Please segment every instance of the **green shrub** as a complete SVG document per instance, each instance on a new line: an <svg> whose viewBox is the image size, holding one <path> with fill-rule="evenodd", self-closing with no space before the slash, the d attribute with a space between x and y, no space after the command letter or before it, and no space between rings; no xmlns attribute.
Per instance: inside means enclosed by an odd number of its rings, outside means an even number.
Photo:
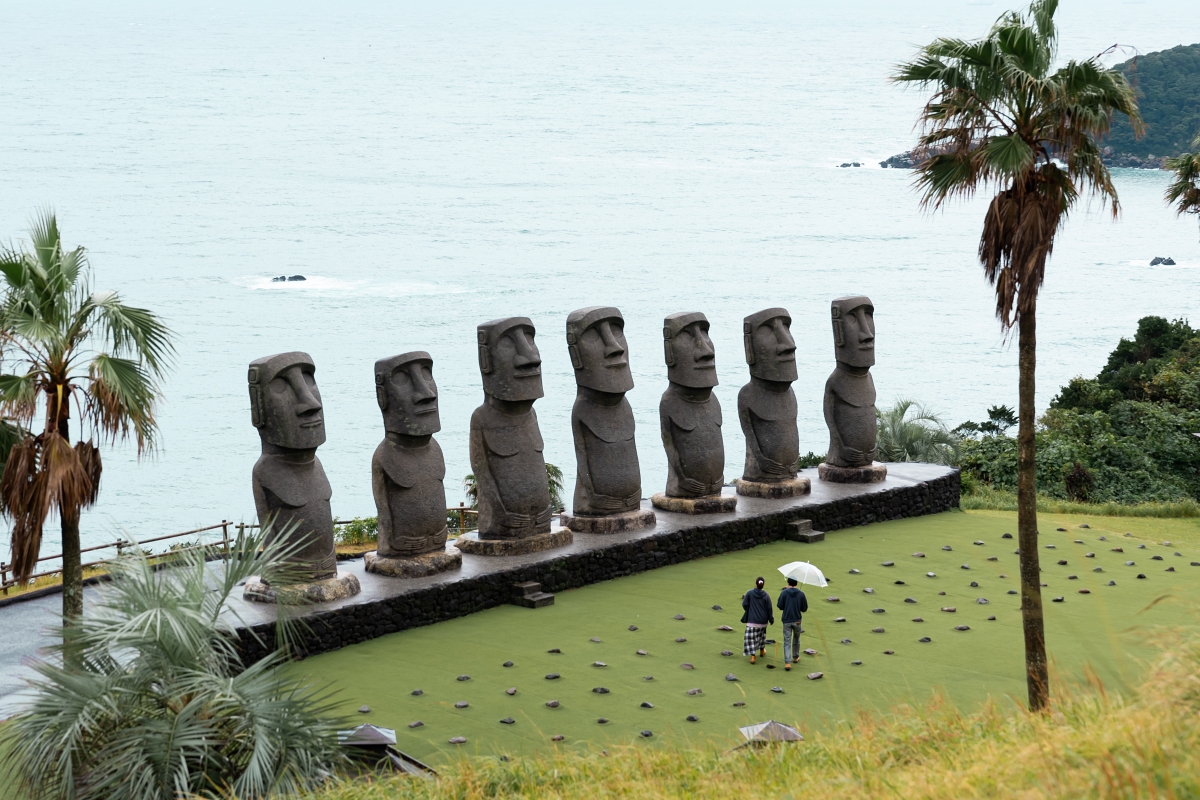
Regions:
<svg viewBox="0 0 1200 800"><path fill-rule="evenodd" d="M337 544L353 546L375 543L378 539L378 517L359 518L355 517L351 522L337 527L335 531L335 540Z"/></svg>

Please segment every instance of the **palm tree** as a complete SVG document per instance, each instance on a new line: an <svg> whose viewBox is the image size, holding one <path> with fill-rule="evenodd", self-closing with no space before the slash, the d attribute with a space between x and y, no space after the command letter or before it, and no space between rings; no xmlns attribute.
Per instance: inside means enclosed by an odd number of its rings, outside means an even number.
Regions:
<svg viewBox="0 0 1200 800"><path fill-rule="evenodd" d="M1 772L15 777L22 796L88 799L169 800L180 797L265 797L305 790L324 781L340 763L331 697L300 684L281 668L288 660L286 645L295 622L285 612L279 615L281 649L251 665L243 665L237 650L239 618L229 598L249 576L258 575L280 584L296 579L285 538L243 532L232 545L231 557L218 567L206 562L204 547L174 553L170 569L157 570L151 559L141 554L123 556L110 564L113 581L104 585L96 609L71 629L71 659L51 659L37 664L31 700L0 729ZM52 648L59 656L66 655L64 642Z"/></svg>
<svg viewBox="0 0 1200 800"><path fill-rule="evenodd" d="M1166 203L1175 205L1178 214L1193 213L1200 221L1200 133L1191 144L1196 152L1186 153L1174 158L1169 158L1164 161L1164 168L1174 173L1174 177L1165 194Z"/></svg>
<svg viewBox="0 0 1200 800"><path fill-rule="evenodd" d="M0 485L0 512L12 522L12 562L17 579L26 581L35 569L46 519L57 512L61 522L63 563L63 615L69 621L82 615L82 578L79 525L81 510L96 502L102 466L97 442L134 439L139 457L154 447L156 386L173 353L168 330L150 311L123 304L115 291L92 291L90 272L83 247L64 249L54 213L48 210L35 219L29 232L32 250L6 248L0 255L0 270L6 283L0 305L0 414L22 430L5 463ZM73 400L80 425L80 440L71 445L70 417ZM43 430L35 433L31 426L40 414L44 420Z"/></svg>
<svg viewBox="0 0 1200 800"><path fill-rule="evenodd" d="M564 488L564 477L561 469L551 463L546 463L547 480L551 507L556 513L564 508L563 492ZM478 508L478 484L474 473L465 475L462 484L469 508L474 509Z"/></svg>
<svg viewBox="0 0 1200 800"><path fill-rule="evenodd" d="M1108 132L1114 113L1126 114L1138 135L1144 130L1133 90L1121 72L1105 68L1096 58L1068 62L1056 69L1057 33L1054 22L1057 0L1033 0L1027 11L1002 14L984 38L972 41L942 38L923 48L912 62L900 65L894 80L934 89L922 112L919 147L931 155L917 167L916 180L923 208L936 210L952 199L973 197L979 190L998 189L986 211L978 255L997 297L996 313L1006 334L1017 327L1019 346L1018 521L1027 678L1030 709L1048 709L1049 691L1037 549L1035 454L1036 301L1056 235L1082 192L1098 198L1116 218L1119 208L1117 193L1096 142Z"/></svg>
<svg viewBox="0 0 1200 800"><path fill-rule="evenodd" d="M950 465L957 464L959 456L959 439L947 429L938 416L912 400L897 400L893 408L876 411L878 422L877 447L879 460L886 462L905 462L910 461Z"/></svg>

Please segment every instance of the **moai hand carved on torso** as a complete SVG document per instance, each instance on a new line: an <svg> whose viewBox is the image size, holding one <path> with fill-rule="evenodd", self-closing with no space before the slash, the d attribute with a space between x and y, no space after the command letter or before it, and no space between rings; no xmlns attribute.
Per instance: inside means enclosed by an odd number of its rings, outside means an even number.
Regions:
<svg viewBox="0 0 1200 800"><path fill-rule="evenodd" d="M790 333L791 316L782 308L771 308L744 318L744 333L745 352L752 379L739 391L738 402L739 419L746 439L746 459L743 480L764 483L776 483L796 478L799 452L799 438L797 424L797 402L791 383L796 380L795 343Z"/></svg>
<svg viewBox="0 0 1200 800"><path fill-rule="evenodd" d="M375 362L375 379L377 399L384 418L386 434L372 457L372 487L378 515L378 555L387 558L406 557L443 550L448 536L444 479L446 469L441 449L433 436L440 428L437 387L432 375L432 359L427 352L416 351Z"/></svg>
<svg viewBox="0 0 1200 800"><path fill-rule="evenodd" d="M823 407L825 419L830 433L830 445L826 463L836 467L866 467L872 464L876 456L877 438L876 393L870 369L874 364L874 338L873 303L864 295L833 300L831 309L837 365L826 384Z"/></svg>
<svg viewBox="0 0 1200 800"><path fill-rule="evenodd" d="M300 352L291 352L255 360L250 364L248 377L253 425L259 429L262 452L252 471L252 488L260 524L272 524L268 544L284 536L292 550L291 560L299 566L304 580L322 580L336 576L330 485L315 451L326 440L320 394L315 381L315 366L310 356Z"/></svg>
<svg viewBox="0 0 1200 800"><path fill-rule="evenodd" d="M591 307L571 312L566 323L568 348L575 371L577 394L571 417L577 464L577 478L573 501L573 512L577 515L609 515L639 509L641 497L640 469L636 449L634 416L625 394L634 386L627 358L628 347L623 332L624 321L618 309L609 307Z"/></svg>
<svg viewBox="0 0 1200 800"><path fill-rule="evenodd" d="M479 356L486 401L472 414L470 432L470 457L478 492L479 538L513 539L549 532L552 513L543 450L544 446L533 405L535 400L543 396L539 353L534 340L535 330L529 318L517 317L491 321L478 326Z"/></svg>
<svg viewBox="0 0 1200 800"><path fill-rule="evenodd" d="M711 388L718 384L715 366L715 350L708 335L709 324L705 316L698 312L681 312L666 317L664 324L665 356L670 384L660 401L660 429L668 460L667 497L691 498L719 495L723 484L724 456L721 407Z"/></svg>

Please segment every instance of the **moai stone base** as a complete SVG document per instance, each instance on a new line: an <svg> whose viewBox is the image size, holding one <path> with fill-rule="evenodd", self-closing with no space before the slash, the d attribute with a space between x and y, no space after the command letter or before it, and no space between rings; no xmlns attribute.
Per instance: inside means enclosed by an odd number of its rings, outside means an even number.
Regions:
<svg viewBox="0 0 1200 800"><path fill-rule="evenodd" d="M812 543L823 541L826 534L822 531L816 531L812 529L812 524L811 520L797 520L787 524L784 534L784 538L790 541L805 543Z"/></svg>
<svg viewBox="0 0 1200 800"><path fill-rule="evenodd" d="M512 604L528 608L539 608L553 605L555 598L554 594L542 591L542 585L537 582L526 582L513 585Z"/></svg>
<svg viewBox="0 0 1200 800"><path fill-rule="evenodd" d="M824 463L818 464L818 475L821 480L838 483L870 483L883 481L887 475L886 465L874 461L870 466L862 467L838 467Z"/></svg>
<svg viewBox="0 0 1200 800"><path fill-rule="evenodd" d="M364 554L365 570L369 572L398 578L417 578L461 568L462 560L462 552L447 542L447 546L442 550L406 557L381 557L374 551Z"/></svg>
<svg viewBox="0 0 1200 800"><path fill-rule="evenodd" d="M775 483L769 483L750 481L741 478L735 482L737 494L742 496L766 499L781 499L807 495L811 490L811 484L809 478L796 478Z"/></svg>
<svg viewBox="0 0 1200 800"><path fill-rule="evenodd" d="M730 513L736 510L737 502L737 496L714 495L694 498L670 497L663 493L656 493L651 497L652 506L667 511L688 514Z"/></svg>
<svg viewBox="0 0 1200 800"><path fill-rule="evenodd" d="M565 513L561 515L561 524L575 532L599 534L612 534L646 529L656 526L656 517L653 511L648 509L640 509L633 511L610 515L571 515Z"/></svg>
<svg viewBox="0 0 1200 800"><path fill-rule="evenodd" d="M521 538L505 539L480 539L477 530L462 535L454 541L463 553L488 556L512 556L530 554L568 545L574 541L571 529L560 527L549 532Z"/></svg>
<svg viewBox="0 0 1200 800"><path fill-rule="evenodd" d="M339 573L335 578L308 583L271 585L256 577L249 578L244 586L243 599L249 601L290 605L297 605L327 602L343 599L357 595L362 589L356 576L351 573Z"/></svg>

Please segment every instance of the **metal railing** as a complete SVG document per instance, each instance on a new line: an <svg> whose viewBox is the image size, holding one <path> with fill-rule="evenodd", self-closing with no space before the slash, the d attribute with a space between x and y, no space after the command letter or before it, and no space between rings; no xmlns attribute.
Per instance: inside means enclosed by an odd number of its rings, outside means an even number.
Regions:
<svg viewBox="0 0 1200 800"><path fill-rule="evenodd" d="M253 523L235 523L223 519L221 523L199 528L138 541L122 539L113 542L82 548L80 555L108 549L115 549L118 557L130 548L140 548L146 545L189 536L198 536L219 529L221 538L208 543L201 541L181 547L173 547L162 553L149 554L155 556L168 556L175 553L202 548L211 548L227 557L231 543L247 529L261 527ZM457 507L447 507L447 525L452 533L460 534L474 528L468 526L473 514L477 522L478 511L461 504ZM9 575L14 571L11 565L0 560L0 595L7 596L10 588L20 583ZM33 573L29 579L32 583L36 579L61 574L61 567ZM62 553L37 558L35 563L62 560ZM81 564L82 569L101 565L111 559L103 558ZM333 520L334 527L349 525L356 520ZM231 537L231 528L236 532Z"/></svg>

